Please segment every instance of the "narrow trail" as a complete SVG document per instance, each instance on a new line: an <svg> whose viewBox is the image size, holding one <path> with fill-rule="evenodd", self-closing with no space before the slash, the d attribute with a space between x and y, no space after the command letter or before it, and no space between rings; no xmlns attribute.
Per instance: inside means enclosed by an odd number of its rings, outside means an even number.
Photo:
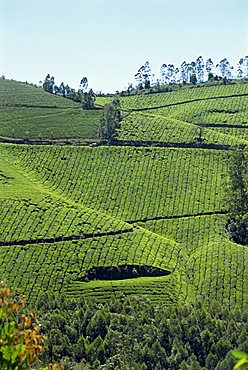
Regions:
<svg viewBox="0 0 248 370"><path fill-rule="evenodd" d="M223 215L228 214L228 212L223 210L224 211L216 211L201 213L186 214L182 215L164 216L160 216L149 218L142 219L129 221L124 221L130 224L133 224L141 222L156 221L162 220L177 219L194 217L201 216Z"/></svg>

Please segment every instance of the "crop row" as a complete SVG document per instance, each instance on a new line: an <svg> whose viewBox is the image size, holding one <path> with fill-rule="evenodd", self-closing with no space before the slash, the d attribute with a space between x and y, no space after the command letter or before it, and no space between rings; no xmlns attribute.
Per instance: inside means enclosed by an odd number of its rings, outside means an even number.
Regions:
<svg viewBox="0 0 248 370"><path fill-rule="evenodd" d="M59 291L69 289L70 285L76 281L80 282L89 268L100 266L117 266L123 264L144 264L172 270L177 269L180 271L180 246L174 242L168 239L163 238L143 229L141 229L135 232L118 235L87 239L74 242L60 242L53 244L39 244L20 246L0 247L0 260L6 262L0 264L0 275L2 279L7 279L12 286L18 288L34 297L42 290L48 290ZM83 284L88 285L82 281L79 285Z"/></svg>
<svg viewBox="0 0 248 370"><path fill-rule="evenodd" d="M100 111L84 111L80 109L69 109L25 108L0 108L0 136L26 139L63 138L77 137L88 138L95 137L99 123Z"/></svg>
<svg viewBox="0 0 248 370"><path fill-rule="evenodd" d="M10 107L17 106L50 107L54 108L58 107L62 108L73 107L77 107L80 105L71 100L63 98L62 97L47 93L40 87L31 86L27 84L14 81L4 80L0 80L0 106L5 107L3 106Z"/></svg>
<svg viewBox="0 0 248 370"><path fill-rule="evenodd" d="M196 124L213 124L217 125L222 124L234 125L235 124L244 125L248 125L248 110L247 106L248 100L248 96L240 96L233 98L222 98L218 99L186 103L182 105L173 106L162 108L155 110L155 113L169 117L189 122Z"/></svg>
<svg viewBox="0 0 248 370"><path fill-rule="evenodd" d="M83 238L89 234L96 235L104 233L126 231L131 231L131 226L118 219L113 218L90 209L77 207L55 198L49 196L46 196L38 203L28 200L16 200L8 199L0 201L0 222L1 226L0 235L0 243L6 244L21 241L25 242L46 239L53 239L68 237L79 236Z"/></svg>
<svg viewBox="0 0 248 370"><path fill-rule="evenodd" d="M229 136L229 137L232 136L243 140L248 141L248 126L244 127L245 128L228 127L221 127L215 126L210 129L218 133L222 133Z"/></svg>
<svg viewBox="0 0 248 370"><path fill-rule="evenodd" d="M179 219L166 219L154 221L148 221L144 223L138 223L143 227L159 235L174 239L177 242L181 245L186 253L190 254L196 250L198 246L205 245L217 240L222 241L227 240L225 232L225 226L227 222L227 215L203 215L201 216L183 217Z"/></svg>
<svg viewBox="0 0 248 370"><path fill-rule="evenodd" d="M15 159L28 175L35 178L52 191L60 192L66 197L85 206L106 212L127 221L144 220L165 216L195 214L218 211L225 209L224 196L224 185L226 181L228 153L224 151L193 149L152 148L114 147L85 148L57 147L9 146L4 147L15 155Z"/></svg>
<svg viewBox="0 0 248 370"><path fill-rule="evenodd" d="M196 287L197 294L210 301L214 300L225 303L228 306L235 306L236 304L243 308L247 308L248 296L248 282L247 278L248 274L248 253L247 248L233 243L229 241L222 241L224 240L197 247L199 248L191 255L187 265L190 268L194 271L194 284Z"/></svg>
<svg viewBox="0 0 248 370"><path fill-rule="evenodd" d="M207 99L217 97L236 95L243 94L248 94L248 83L244 84L239 84L203 87L199 88L197 87L185 90L182 89L177 91L162 93L154 94L138 95L120 98L121 102L121 106L123 110L144 109L165 106L165 105L185 102L200 99ZM113 99L110 97L98 97L95 102L100 105L105 105Z"/></svg>
<svg viewBox="0 0 248 370"><path fill-rule="evenodd" d="M132 113L121 122L120 129L117 130L118 132L117 140L128 142L150 143L154 142L157 143L161 142L170 145L176 144L201 145L223 145L227 146L238 145L243 141L229 135L224 135L213 130L205 128L200 128L193 124L187 122L183 122L175 119L152 114Z"/></svg>

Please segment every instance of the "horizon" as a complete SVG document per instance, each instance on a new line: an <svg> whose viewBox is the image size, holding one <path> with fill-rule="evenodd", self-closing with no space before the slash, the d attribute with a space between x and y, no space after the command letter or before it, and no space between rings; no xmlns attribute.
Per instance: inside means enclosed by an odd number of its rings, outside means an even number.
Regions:
<svg viewBox="0 0 248 370"><path fill-rule="evenodd" d="M3 53L0 64L0 74L10 79L37 84L45 79L47 74L53 75L58 86L62 81L77 89L83 76L88 77L89 85L94 91L111 92L120 91L135 81L134 76L139 68L148 60L152 71L158 79L161 65L171 63L178 67L183 61L190 62L201 55L205 62L210 56L215 65L222 59L226 57L235 68L240 58L245 57L248 53L248 5L241 0L237 0L235 4L229 0L211 0L207 3L201 4L195 0L190 0L187 4L182 0L172 2L159 0L152 1L130 0L125 1L111 0L94 0L89 3L81 0L52 0L38 0L34 3L30 0L0 0L0 42Z"/></svg>

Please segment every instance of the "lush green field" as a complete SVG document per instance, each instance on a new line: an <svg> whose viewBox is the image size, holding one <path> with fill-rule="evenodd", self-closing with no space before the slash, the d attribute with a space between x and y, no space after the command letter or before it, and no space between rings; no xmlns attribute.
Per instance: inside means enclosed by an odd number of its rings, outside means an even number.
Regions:
<svg viewBox="0 0 248 370"><path fill-rule="evenodd" d="M96 137L97 130L99 125L100 111L83 111L82 109L68 108L59 109L45 108L25 108L0 108L0 137L7 138L35 139L39 140L48 139L92 138Z"/></svg>
<svg viewBox="0 0 248 370"><path fill-rule="evenodd" d="M248 96L238 96L231 98L220 98L211 100L199 101L195 101L179 105L161 108L154 111L157 113L169 117L189 122L200 125L216 125L216 126L225 124L230 126L235 125L246 126L248 122L248 110L247 106L248 100Z"/></svg>
<svg viewBox="0 0 248 370"><path fill-rule="evenodd" d="M79 107L81 104L76 103L71 100L63 98L59 96L50 94L45 92L41 87L32 86L24 83L11 80L4 80L0 79L0 107L30 107L53 108L68 108Z"/></svg>
<svg viewBox="0 0 248 370"><path fill-rule="evenodd" d="M35 300L41 290L64 292L67 297L94 297L101 301L126 294L147 294L155 302L161 300L167 305L181 301L194 302L198 297L207 303L212 299L216 299L223 304L248 308L247 265L248 249L229 241L224 228L228 219L225 191L228 180L228 166L235 146L247 144L246 126L246 96L235 96L248 93L248 84L195 88L168 93L134 96L121 99L123 109L130 110L134 109L157 108L143 112L130 112L122 121L115 140L116 145L95 147L48 145L18 145L2 143L0 149L0 278L8 280L12 286L18 288ZM93 138L98 127L99 111L84 112L71 101L43 92L40 88L8 81L0 81L0 90L9 92L0 98L0 136L25 139L54 138ZM129 266L143 266L165 270L165 276L139 276L126 279L87 281L86 277L91 268L112 267L120 269ZM97 98L98 104L105 104L109 98ZM15 89L20 89L20 95L15 94ZM183 103L172 106L165 105Z"/></svg>
<svg viewBox="0 0 248 370"><path fill-rule="evenodd" d="M124 110L145 110L153 108L159 108L167 105L180 103L181 104L191 101L198 100L205 100L226 97L228 98L233 95L237 96L243 94L248 95L248 84L246 83L244 84L223 85L219 86L206 86L201 88L197 87L186 90L180 90L172 92L164 93L150 94L138 95L120 98L121 100L121 105ZM110 97L98 97L95 102L100 105L105 105L113 99Z"/></svg>
<svg viewBox="0 0 248 370"><path fill-rule="evenodd" d="M77 141L90 140L96 140L101 112L100 110L83 111L80 104L68 99L52 94L47 93L41 88L14 81L4 80L0 80L0 137L1 141L15 139L43 141L44 140L57 140L72 141L77 138Z"/></svg>
<svg viewBox="0 0 248 370"><path fill-rule="evenodd" d="M179 145L204 146L216 146L233 147L240 145L240 144L247 145L245 138L230 134L223 131L222 132L208 128L201 128L191 123L180 121L171 117L165 117L157 114L147 113L140 113L136 112L131 114L121 121L120 127L117 131L117 140L125 143L156 144L160 144L162 143L167 146Z"/></svg>
<svg viewBox="0 0 248 370"><path fill-rule="evenodd" d="M152 219L158 217L179 216L211 212L219 212L227 209L223 200L224 194L224 187L227 176L227 164L229 152L216 150L198 149L111 147L82 148L52 146L46 147L18 145L14 146L6 146L5 149L9 156L13 155L19 168L24 168L31 179L35 178L45 186L59 194L78 203L96 210L103 211L127 221L132 221Z"/></svg>

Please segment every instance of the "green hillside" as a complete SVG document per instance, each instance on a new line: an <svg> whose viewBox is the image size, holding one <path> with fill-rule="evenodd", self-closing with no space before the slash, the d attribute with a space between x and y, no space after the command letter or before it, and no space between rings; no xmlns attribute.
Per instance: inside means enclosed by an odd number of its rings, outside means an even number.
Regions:
<svg viewBox="0 0 248 370"><path fill-rule="evenodd" d="M16 139L36 141L41 142L44 140L57 141L61 140L74 141L95 140L99 124L100 114L100 110L83 111L80 104L73 101L54 94L50 94L44 91L41 87L37 87L14 81L4 80L0 80L0 141L13 141Z"/></svg>
<svg viewBox="0 0 248 370"><path fill-rule="evenodd" d="M228 205L226 201L226 185L228 181L228 168L235 147L247 145L246 124L246 102L248 91L248 83L196 88L168 93L140 95L121 98L122 109L130 111L120 123L111 145L94 147L62 145L36 145L0 143L0 260L0 277L9 281L12 286L22 290L34 301L42 290L65 293L66 298L82 297L93 297L100 301L129 294L146 294L155 302L161 301L168 305L178 302L195 302L199 297L206 303L215 299L230 306L244 309L248 308L248 248L229 241L225 229L228 219ZM5 85L6 96L0 98L0 134L3 138L43 139L64 138L94 139L98 130L100 111L82 111L78 105L66 99L43 92L40 88L10 81L0 81L0 90ZM112 98L99 98L96 103L104 105ZM14 94L18 89L23 94Z"/></svg>

